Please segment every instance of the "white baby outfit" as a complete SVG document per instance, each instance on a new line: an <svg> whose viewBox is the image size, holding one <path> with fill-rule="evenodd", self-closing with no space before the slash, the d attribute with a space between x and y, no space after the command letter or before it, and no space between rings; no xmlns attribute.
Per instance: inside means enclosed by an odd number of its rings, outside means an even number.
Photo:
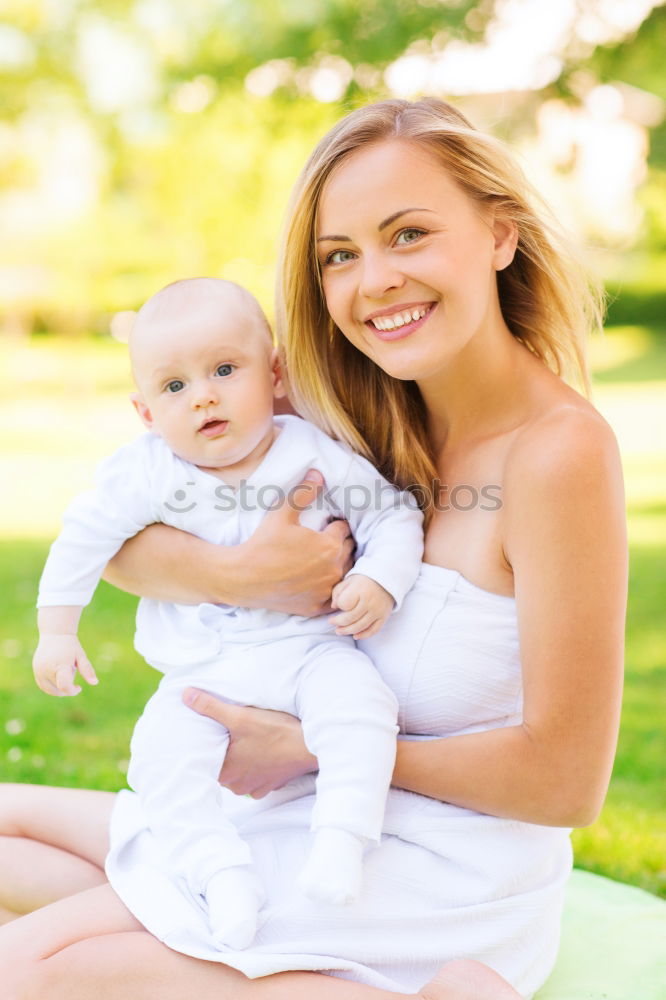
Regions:
<svg viewBox="0 0 666 1000"><path fill-rule="evenodd" d="M344 909L312 902L295 891L294 882L308 846L315 778L309 775L258 801L223 791L225 806L248 845L268 896L257 938L247 950L221 953L212 942L201 900L161 861L140 800L129 791L118 794L112 820L112 849L105 869L114 889L149 931L175 949L200 958L224 962L252 977L293 969L319 970L396 992L416 992L446 960L461 957L476 958L497 970L527 999L543 984L557 954L564 887L572 865L569 830L498 818L393 788L389 792L381 843L366 854L362 896ZM414 587L378 635L360 644L398 698L400 731L424 739L481 731L518 724L522 716L522 685L515 601L478 588L452 570L425 564Z"/></svg>
<svg viewBox="0 0 666 1000"><path fill-rule="evenodd" d="M380 838L385 802L394 763L397 707L395 696L381 680L370 659L346 636L336 636L327 616L309 618L215 604L192 606L142 599L137 612L136 649L164 675L133 732L128 782L139 794L156 841L156 858L177 877L184 879L194 899L205 895L207 882L218 870L253 863L252 851L227 814L227 800L216 781L229 739L225 728L183 706L182 691L191 684L231 701L290 712L302 719L306 745L319 759L320 775L310 820L312 828L337 827L376 843ZM102 463L96 489L77 498L65 512L63 530L52 546L40 584L38 606L87 605L106 563L125 540L152 522L163 521L221 545L236 545L250 537L271 505L299 484L310 467L322 472L327 488L321 502L300 514L301 524L319 531L334 516L347 518L357 544L357 560L351 573L361 573L381 584L400 605L419 572L422 549L422 516L409 496L391 487L368 462L298 417L275 417L279 434L258 468L236 493L220 479L173 455L161 438L147 433Z"/></svg>

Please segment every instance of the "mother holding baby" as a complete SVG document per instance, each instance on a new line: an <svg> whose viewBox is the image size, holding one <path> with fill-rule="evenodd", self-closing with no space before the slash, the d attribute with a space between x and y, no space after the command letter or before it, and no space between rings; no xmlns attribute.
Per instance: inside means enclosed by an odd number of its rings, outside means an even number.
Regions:
<svg viewBox="0 0 666 1000"><path fill-rule="evenodd" d="M185 905L154 861L150 837L132 795L26 786L0 787L0 902L8 917L36 910L0 930L0 977L8 1000L127 1000L247 1000L381 1000L414 994L429 1000L516 1000L536 992L555 962L564 889L571 867L570 828L592 822L604 799L615 751L621 694L626 572L623 489L616 442L601 416L563 378L586 385L583 340L600 315L586 277L503 147L442 101L380 102L349 114L323 138L303 170L292 199L280 268L277 324L296 410L371 460L388 479L423 498L427 527L423 571L399 613L363 647L399 698L401 734L419 738L400 739L381 845L367 853L363 895L344 909L312 903L292 889L306 849L316 765L292 716L221 704L202 692L188 692L192 708L227 725L233 741L220 779L241 798L237 813L270 897L256 943L242 952L214 954L197 940L198 912L183 912L180 936L169 949L133 917L106 883L103 867L112 812L115 838L143 873L132 891L154 900L154 912ZM108 578L133 593L188 603L213 601L306 614L325 611L332 587L350 566L351 542L341 521L316 534L299 525L296 510L270 512L248 542L227 551L159 524L127 543L113 562ZM315 474L304 490L321 488Z"/></svg>

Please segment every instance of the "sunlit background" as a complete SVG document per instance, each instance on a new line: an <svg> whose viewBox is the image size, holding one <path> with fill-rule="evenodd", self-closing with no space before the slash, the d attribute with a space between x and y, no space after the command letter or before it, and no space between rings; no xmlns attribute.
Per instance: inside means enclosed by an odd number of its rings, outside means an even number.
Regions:
<svg viewBox="0 0 666 1000"><path fill-rule="evenodd" d="M576 835L577 862L666 894L666 809L663 792L666 643L662 629L666 584L666 6L645 0L187 0L0 0L0 362L4 376L0 404L0 560L6 596L0 618L0 690L9 707L0 719L0 776L114 786L122 782L128 730L153 680L131 650L132 601L103 588L89 617L90 645L102 674L117 675L92 696L64 706L32 691L29 662L34 641L33 602L41 561L67 499L89 484L97 460L141 430L125 396L130 388L123 333L128 314L165 282L190 275L213 274L247 283L271 314L276 245L289 190L315 140L345 111L378 97L434 94L455 102L475 123L511 141L530 177L588 249L591 262L606 278L610 305L606 333L591 344L596 402L619 436L626 471L633 567L628 649L628 686L620 754L608 805L597 825Z"/></svg>

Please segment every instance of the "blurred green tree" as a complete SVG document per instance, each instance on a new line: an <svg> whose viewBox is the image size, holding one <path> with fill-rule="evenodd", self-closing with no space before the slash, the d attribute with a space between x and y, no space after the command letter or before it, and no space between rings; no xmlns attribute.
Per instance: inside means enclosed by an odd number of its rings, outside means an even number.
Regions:
<svg viewBox="0 0 666 1000"><path fill-rule="evenodd" d="M6 236L0 249L0 322L13 329L105 329L108 312L137 305L158 283L191 273L224 273L250 281L268 307L276 236L289 188L309 148L343 108L388 93L383 71L406 53L433 59L451 42L478 42L509 6L502 0L291 0L191 0L185 5L163 0L0 0L0 217ZM581 84L619 80L656 93L663 91L662 54L666 45L666 6L659 2L633 34L610 31L607 45L583 41L585 16L604 17L601 0L579 0L557 54L560 75L538 95L580 99ZM659 177L646 198L654 241L663 244L663 178ZM657 160L663 163L664 129L654 131ZM534 114L534 100L521 112Z"/></svg>

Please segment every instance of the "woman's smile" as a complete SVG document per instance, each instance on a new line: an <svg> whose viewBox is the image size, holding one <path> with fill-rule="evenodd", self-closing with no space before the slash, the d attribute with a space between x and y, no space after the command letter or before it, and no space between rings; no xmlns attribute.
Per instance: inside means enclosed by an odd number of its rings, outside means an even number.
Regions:
<svg viewBox="0 0 666 1000"><path fill-rule="evenodd" d="M437 303L432 302L425 304L413 304L392 306L374 313L365 320L365 325L381 340L386 342L404 339L422 327L436 307Z"/></svg>

